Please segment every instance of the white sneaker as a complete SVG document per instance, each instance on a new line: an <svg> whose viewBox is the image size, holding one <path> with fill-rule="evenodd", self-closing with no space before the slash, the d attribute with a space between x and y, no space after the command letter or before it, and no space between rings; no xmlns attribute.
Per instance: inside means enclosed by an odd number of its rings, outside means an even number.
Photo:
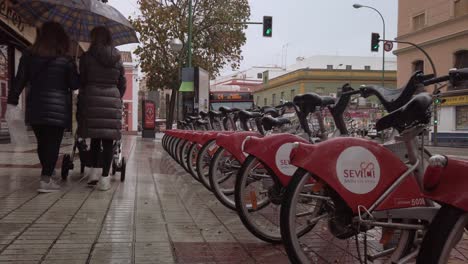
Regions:
<svg viewBox="0 0 468 264"><path fill-rule="evenodd" d="M110 177L108 176L106 177L101 177L98 184L98 189L102 191L106 191L110 189L111 187Z"/></svg>
<svg viewBox="0 0 468 264"><path fill-rule="evenodd" d="M89 172L88 180L87 184L89 185L93 185L93 186L97 184L99 180L99 168L91 168Z"/></svg>
<svg viewBox="0 0 468 264"><path fill-rule="evenodd" d="M41 180L40 183L40 185L37 191L40 193L48 193L60 191L60 185L59 185L52 179L50 179L50 180L48 183L44 181Z"/></svg>

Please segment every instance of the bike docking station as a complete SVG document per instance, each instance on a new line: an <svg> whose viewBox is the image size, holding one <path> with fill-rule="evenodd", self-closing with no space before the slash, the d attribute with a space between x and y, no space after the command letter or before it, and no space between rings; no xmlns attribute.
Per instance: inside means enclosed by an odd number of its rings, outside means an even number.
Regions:
<svg viewBox="0 0 468 264"><path fill-rule="evenodd" d="M153 101L149 100L144 100L142 101L143 105L142 110L143 111L142 116L143 116L142 133L142 138L148 138L155 139L155 105Z"/></svg>

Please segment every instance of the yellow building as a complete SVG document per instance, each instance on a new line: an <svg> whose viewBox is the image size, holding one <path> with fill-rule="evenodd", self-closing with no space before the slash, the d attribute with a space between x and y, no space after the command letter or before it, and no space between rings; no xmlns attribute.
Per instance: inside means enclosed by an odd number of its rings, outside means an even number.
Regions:
<svg viewBox="0 0 468 264"><path fill-rule="evenodd" d="M272 106L279 105L281 100L292 101L295 95L313 92L318 94L336 97L338 91L344 84L349 83L353 88L358 88L362 85L381 85L382 81L382 75L381 71L375 70L352 70L330 69L300 69L266 81L262 89L254 92L254 101L257 106ZM385 71L385 87L392 88L396 88L396 71Z"/></svg>

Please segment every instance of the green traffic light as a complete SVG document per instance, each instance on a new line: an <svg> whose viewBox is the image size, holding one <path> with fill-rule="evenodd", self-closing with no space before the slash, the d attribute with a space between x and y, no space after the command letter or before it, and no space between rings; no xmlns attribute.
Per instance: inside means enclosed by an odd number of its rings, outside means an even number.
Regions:
<svg viewBox="0 0 468 264"><path fill-rule="evenodd" d="M271 35L272 29L270 28L269 27L266 31L266 35Z"/></svg>
<svg viewBox="0 0 468 264"><path fill-rule="evenodd" d="M376 45L372 48L377 49L379 48L379 45Z"/></svg>
<svg viewBox="0 0 468 264"><path fill-rule="evenodd" d="M434 121L434 124L438 124L438 120L436 118Z"/></svg>

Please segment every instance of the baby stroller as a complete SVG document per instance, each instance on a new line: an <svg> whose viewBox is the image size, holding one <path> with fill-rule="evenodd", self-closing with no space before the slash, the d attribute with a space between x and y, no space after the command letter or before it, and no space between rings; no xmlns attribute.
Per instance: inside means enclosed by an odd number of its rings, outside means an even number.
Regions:
<svg viewBox="0 0 468 264"><path fill-rule="evenodd" d="M78 149L80 164L80 171L82 175L85 171L85 167L92 167L91 153L86 140L77 136L77 133L75 133L75 138L73 148L71 155L67 154L63 156L61 172L62 179L66 180L69 174L69 170L74 170L74 163L73 163L76 151ZM126 162L125 158L122 154L122 147L121 140L114 141L113 150L113 157L111 169L111 172L114 176L116 172L120 172L120 179L122 182L125 180L126 166ZM98 167L102 169L102 148L98 160Z"/></svg>

